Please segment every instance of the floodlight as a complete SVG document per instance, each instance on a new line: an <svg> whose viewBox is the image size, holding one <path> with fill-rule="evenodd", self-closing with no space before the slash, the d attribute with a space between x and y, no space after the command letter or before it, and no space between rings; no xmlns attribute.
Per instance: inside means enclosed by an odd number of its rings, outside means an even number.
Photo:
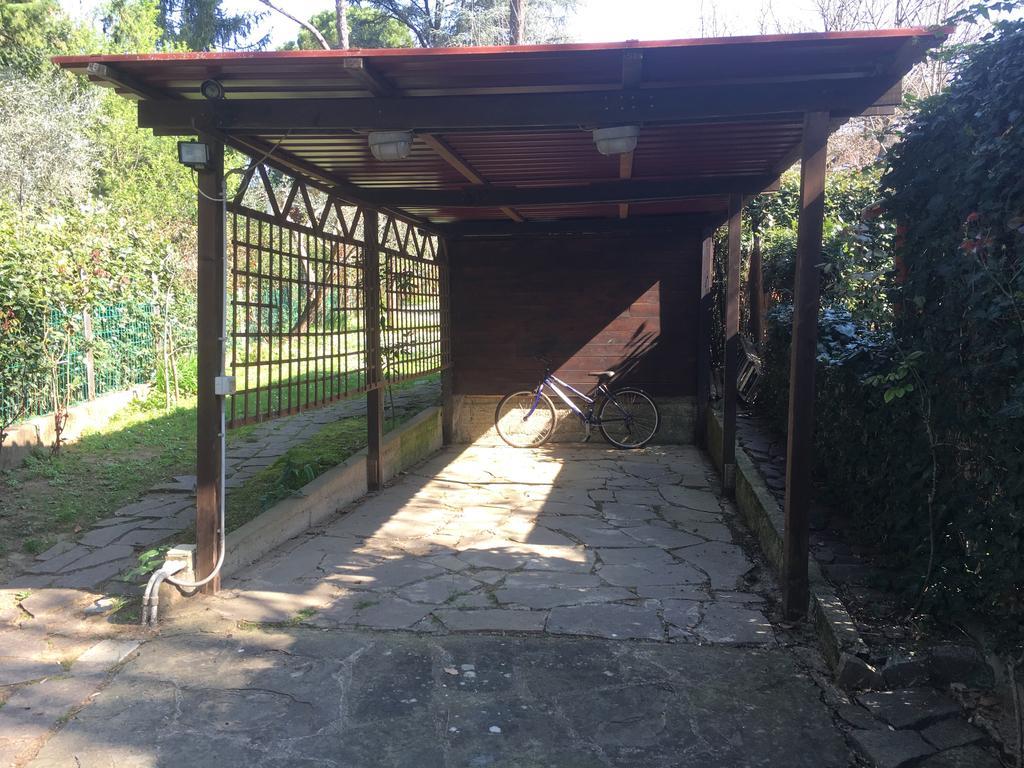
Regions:
<svg viewBox="0 0 1024 768"><path fill-rule="evenodd" d="M210 155L209 146L205 143L193 141L179 141L177 145L178 147L178 158L180 163L195 170L204 170L208 168L210 160Z"/></svg>

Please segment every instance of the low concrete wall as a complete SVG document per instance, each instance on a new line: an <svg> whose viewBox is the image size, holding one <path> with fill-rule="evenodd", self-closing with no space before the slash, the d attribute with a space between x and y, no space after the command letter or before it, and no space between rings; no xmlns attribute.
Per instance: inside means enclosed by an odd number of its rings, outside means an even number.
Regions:
<svg viewBox="0 0 1024 768"><path fill-rule="evenodd" d="M228 535L226 556L222 574L226 576L253 562L286 541L317 525L367 493L366 448L329 470L299 490L295 496L283 500ZM441 426L441 409L437 406L426 409L409 421L385 435L382 450L383 475L386 481L440 449L442 445Z"/></svg>
<svg viewBox="0 0 1024 768"><path fill-rule="evenodd" d="M114 415L134 400L143 399L148 395L149 385L139 385L128 390L110 393L88 402L71 407L62 437L63 442L72 443L78 440L85 431L104 427ZM0 470L17 466L34 450L51 448L55 439L53 414L33 418L12 427L7 431L0 454Z"/></svg>
<svg viewBox="0 0 1024 768"><path fill-rule="evenodd" d="M746 524L757 537L762 551L781 582L783 567L784 511L769 490L755 464L743 448L737 445L735 497L737 506ZM867 648L856 629L855 625L832 586L825 578L817 562L812 558L809 563L810 599L810 611L819 639L821 651L834 670L838 672L844 656L857 656L866 654ZM709 408L705 436L707 450L716 469L722 473L723 426L721 413Z"/></svg>
<svg viewBox="0 0 1024 768"><path fill-rule="evenodd" d="M498 444L502 442L494 427L495 410L502 396L482 395L455 395L453 399L454 417L454 443L467 443ZM655 398L661 418L661 426L653 442L657 444L693 444L694 435L695 401L693 397ZM578 442L584 438L584 430L578 419L560 400L553 398L559 420L553 442ZM595 428L594 439L602 440Z"/></svg>

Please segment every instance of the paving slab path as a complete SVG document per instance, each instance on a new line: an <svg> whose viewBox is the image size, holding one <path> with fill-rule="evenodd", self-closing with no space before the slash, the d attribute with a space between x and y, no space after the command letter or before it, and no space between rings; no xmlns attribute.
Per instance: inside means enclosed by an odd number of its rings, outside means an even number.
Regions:
<svg viewBox="0 0 1024 768"><path fill-rule="evenodd" d="M36 557L34 563L9 584L21 588L51 587L83 589L96 588L137 563L137 553L169 538L192 525L195 517L195 476L186 474L155 486L139 500L115 510L75 540L62 541ZM229 433L225 464L228 490L242 485L277 460L290 448L311 440L328 424L365 413L365 398L353 398L297 414L261 423L239 437ZM439 382L426 379L394 392L395 408L427 407L439 399Z"/></svg>
<svg viewBox="0 0 1024 768"><path fill-rule="evenodd" d="M999 763L948 697L921 689L849 696L832 686L820 653L775 618L776 592L702 454L688 447L654 447L629 454L592 446L530 451L474 446L445 450L322 528L294 540L231 579L222 595L178 603L157 632L111 625L95 610L95 594L74 589L0 590L0 766L152 768L156 766L398 768L754 767L837 768L871 765L881 768L996 768Z"/></svg>
<svg viewBox="0 0 1024 768"><path fill-rule="evenodd" d="M301 766L447 768L477 767L740 766L846 767L855 760L818 683L769 621L775 587L736 538L735 511L714 492L716 480L702 454L689 447L658 447L627 453L586 446L526 451L475 445L445 450L384 490L355 505L322 529L297 538L230 580L221 595L178 604L158 632L108 674L94 694L58 692L75 700L50 735L20 754L18 766L144 767L181 765L260 768Z"/></svg>

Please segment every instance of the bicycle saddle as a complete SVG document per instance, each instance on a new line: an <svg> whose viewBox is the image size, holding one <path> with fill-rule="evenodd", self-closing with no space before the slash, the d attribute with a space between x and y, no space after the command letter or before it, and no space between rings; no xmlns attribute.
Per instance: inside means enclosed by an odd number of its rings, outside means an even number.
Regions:
<svg viewBox="0 0 1024 768"><path fill-rule="evenodd" d="M592 371L588 372L588 376L599 377L604 377L611 378L616 375L617 372L613 370L607 370L603 371Z"/></svg>

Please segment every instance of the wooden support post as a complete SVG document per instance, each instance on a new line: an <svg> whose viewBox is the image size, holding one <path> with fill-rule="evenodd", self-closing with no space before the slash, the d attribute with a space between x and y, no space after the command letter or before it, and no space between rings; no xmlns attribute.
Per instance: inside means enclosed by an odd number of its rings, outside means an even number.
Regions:
<svg viewBox="0 0 1024 768"><path fill-rule="evenodd" d="M711 398L711 332L713 320L713 308L714 298L712 293L713 277L713 250L714 246L713 233L708 233L702 241L698 313L696 363L696 398L695 441L698 446L706 445L706 421Z"/></svg>
<svg viewBox="0 0 1024 768"><path fill-rule="evenodd" d="M735 462L737 395L737 383L740 355L739 318L741 222L742 195L734 194L729 196L728 247L725 310L725 352L723 383L724 391L722 465L722 489L724 494L731 496L735 488Z"/></svg>
<svg viewBox="0 0 1024 768"><path fill-rule="evenodd" d="M814 387L817 324L819 305L819 264L821 260L827 144L829 128L829 113L813 112L805 116L803 132L799 217L795 272L793 324L791 350L785 498L785 522L783 554L783 608L786 619L795 620L806 615L809 600L808 567L809 511L811 491L811 470L813 461Z"/></svg>
<svg viewBox="0 0 1024 768"><path fill-rule="evenodd" d="M441 361L443 366L441 374L442 424L443 444L448 445L454 441L454 399L453 395L454 373L451 354L450 259L446 241L442 238L440 242L440 270L439 299L441 342Z"/></svg>
<svg viewBox="0 0 1024 768"><path fill-rule="evenodd" d="M381 341L381 286L378 211L364 208L364 241L365 261L364 274L365 296L366 359L368 384L371 388L367 393L367 483L369 491L379 490L383 484L382 450L384 417L384 389Z"/></svg>
<svg viewBox="0 0 1024 768"><path fill-rule="evenodd" d="M752 234L752 243L750 252L748 286L750 327L750 336L753 344L760 350L764 335L765 311L765 300L763 282L763 275L760 232L756 227Z"/></svg>
<svg viewBox="0 0 1024 768"><path fill-rule="evenodd" d="M223 169L224 145L217 139L201 134L199 140L209 145L210 159L209 168L198 173L197 345L198 363L196 499L196 540L197 546L196 575L200 580L213 572L218 559L220 547L220 481L222 466L220 401L215 392L215 380L222 372L225 299L225 268L226 247ZM217 576L202 588L204 592L213 593L219 590L221 580Z"/></svg>

